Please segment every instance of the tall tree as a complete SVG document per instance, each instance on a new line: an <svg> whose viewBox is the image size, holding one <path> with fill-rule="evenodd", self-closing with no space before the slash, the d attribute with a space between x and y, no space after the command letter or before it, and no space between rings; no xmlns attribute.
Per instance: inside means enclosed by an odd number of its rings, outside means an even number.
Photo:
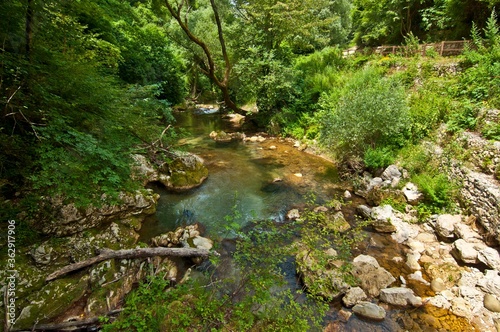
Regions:
<svg viewBox="0 0 500 332"><path fill-rule="evenodd" d="M209 46L207 42L195 34L189 24L189 14L192 9L192 5L189 0L173 1L165 0L165 5L171 15L176 21L187 37L203 51L204 58L200 59L199 64L199 68L221 91L224 101L226 107L238 113L244 113L236 104L231 97L229 87L229 82L232 68L232 64L230 60L223 31L222 23L218 8L214 0L210 0L210 7L212 10L215 21L220 50L223 59L224 67L221 74L216 65L216 61L214 52Z"/></svg>

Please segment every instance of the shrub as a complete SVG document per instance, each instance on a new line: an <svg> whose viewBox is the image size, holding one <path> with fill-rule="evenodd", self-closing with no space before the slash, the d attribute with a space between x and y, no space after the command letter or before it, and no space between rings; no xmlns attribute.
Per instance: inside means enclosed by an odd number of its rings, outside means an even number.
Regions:
<svg viewBox="0 0 500 332"><path fill-rule="evenodd" d="M392 164L394 160L394 153L390 148L384 147L382 148L378 148L374 149L370 148L365 152L364 157L364 162L367 167L371 169L377 169L384 168Z"/></svg>
<svg viewBox="0 0 500 332"><path fill-rule="evenodd" d="M444 174L433 175L428 173L425 173L413 176L412 180L420 189L424 195L425 201L429 206L433 212L437 212L452 207L453 203L452 199L455 189L455 187Z"/></svg>
<svg viewBox="0 0 500 332"><path fill-rule="evenodd" d="M353 156L363 156L366 149L394 145L401 145L403 134L409 122L408 109L404 88L398 81L383 77L383 70L369 67L353 75L340 93L333 91L328 95L324 95L320 101L321 112L320 119L321 124L320 131L320 140L323 145L332 149L341 157Z"/></svg>

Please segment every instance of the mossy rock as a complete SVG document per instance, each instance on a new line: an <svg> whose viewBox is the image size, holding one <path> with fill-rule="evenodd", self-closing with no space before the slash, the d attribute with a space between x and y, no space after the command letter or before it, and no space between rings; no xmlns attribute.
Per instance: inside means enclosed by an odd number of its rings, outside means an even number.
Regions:
<svg viewBox="0 0 500 332"><path fill-rule="evenodd" d="M373 206L379 206L382 202L390 199L391 200L397 203L402 203L406 204L406 198L401 190L393 189L375 188L370 191L366 197L368 203Z"/></svg>
<svg viewBox="0 0 500 332"><path fill-rule="evenodd" d="M185 154L175 158L165 166L167 175L160 176L160 182L164 184L169 189L175 191L185 191L200 186L208 176L208 170L205 166L201 158L193 154Z"/></svg>
<svg viewBox="0 0 500 332"><path fill-rule="evenodd" d="M31 329L33 325L53 322L53 319L63 313L73 304L82 298L87 291L88 287L88 275L81 278L76 277L70 278L58 279L49 283L38 291L32 293L26 300L26 304L23 308L16 321L14 328L19 329Z"/></svg>

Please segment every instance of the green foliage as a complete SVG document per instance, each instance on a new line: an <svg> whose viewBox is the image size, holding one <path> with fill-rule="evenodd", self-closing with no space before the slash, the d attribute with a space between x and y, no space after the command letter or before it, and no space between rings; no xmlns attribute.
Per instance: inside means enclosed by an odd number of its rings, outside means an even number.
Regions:
<svg viewBox="0 0 500 332"><path fill-rule="evenodd" d="M392 208L400 212L405 213L406 213L406 202L402 202L389 197L390 198L383 199L379 205L381 206L385 205L389 205L393 207Z"/></svg>
<svg viewBox="0 0 500 332"><path fill-rule="evenodd" d="M1 116L5 120L0 127L0 178L2 196L6 199L15 197L35 207L41 196L63 197L79 206L103 202L102 198L113 201L119 191L137 188L130 180L130 154L138 144L151 143L172 120L169 102L158 98L168 98L172 102L178 101L183 95L182 67L157 22L150 21L151 12L141 5L132 8L129 2L110 1L76 2L51 1L47 2L32 2L33 16L27 15L26 5L18 0L1 4L1 36L4 41L0 50L0 102ZM128 66L142 73L135 78L122 70ZM28 39L25 34L26 24L33 30ZM126 86L121 77L130 83L149 84L145 85ZM132 61L128 52L133 52L135 57ZM3 20L8 16L17 18Z"/></svg>
<svg viewBox="0 0 500 332"><path fill-rule="evenodd" d="M394 153L390 148L386 147L376 148L375 149L369 148L365 151L363 160L366 166L370 169L375 169L373 170L384 168L392 164L395 158Z"/></svg>
<svg viewBox="0 0 500 332"><path fill-rule="evenodd" d="M453 84L453 82L446 81L442 83L434 82L428 80L423 84L425 85L412 93L411 92L409 104L410 108L409 112L410 120L409 134L413 141L416 142L429 136L440 124L446 117L448 115L453 104L451 98L447 92L443 87L442 84Z"/></svg>
<svg viewBox="0 0 500 332"><path fill-rule="evenodd" d="M451 113L448 120L447 125L447 130L451 132L458 132L464 130L474 130L477 124L478 106L473 104L469 102L465 102L458 105L458 109Z"/></svg>
<svg viewBox="0 0 500 332"><path fill-rule="evenodd" d="M487 23L484 33L487 39L482 39L478 28L474 25L471 33L475 47L464 52L464 59L461 64L466 68L460 78L460 85L457 94L469 98L473 101L478 102L486 101L497 108L500 104L500 36L499 29L495 12L493 11Z"/></svg>
<svg viewBox="0 0 500 332"><path fill-rule="evenodd" d="M362 156L367 149L394 145L397 146L402 143L401 139L409 121L408 108L404 89L398 81L382 77L383 72L379 69L368 67L352 75L341 92L333 92L328 95L323 95L320 102L320 106L322 110L321 119L320 140L323 145L333 150L341 157L350 156Z"/></svg>
<svg viewBox="0 0 500 332"><path fill-rule="evenodd" d="M485 125L485 126L481 131L482 136L486 138L491 140L500 141L500 124L498 123L489 123Z"/></svg>
<svg viewBox="0 0 500 332"><path fill-rule="evenodd" d="M242 331L255 330L278 331L303 331L320 329L321 319L328 307L321 302L308 299L298 290L288 288L283 273L279 268L280 264L285 261L290 253L290 248L287 244L292 234L289 229L283 229L271 222L260 222L252 225L248 233L238 232L237 251L233 254L232 263L227 262L229 257L211 257L212 267L203 273L191 271L192 277L184 283L171 288L161 276L152 276L127 297L124 313L114 323L104 326L103 331L225 331L229 330ZM227 266L232 266L230 271Z"/></svg>
<svg viewBox="0 0 500 332"><path fill-rule="evenodd" d="M440 212L444 209L450 209L453 205L453 200L456 187L452 184L444 174L423 173L412 177L412 181L417 185L424 195L425 200L432 212L436 213Z"/></svg>

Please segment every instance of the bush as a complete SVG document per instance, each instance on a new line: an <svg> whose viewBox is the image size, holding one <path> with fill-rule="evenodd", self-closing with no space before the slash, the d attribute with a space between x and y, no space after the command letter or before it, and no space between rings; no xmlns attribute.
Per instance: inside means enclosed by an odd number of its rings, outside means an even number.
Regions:
<svg viewBox="0 0 500 332"><path fill-rule="evenodd" d="M425 201L434 213L440 212L442 210L452 207L453 203L452 199L456 187L451 183L445 175L441 174L434 175L427 173L414 176L412 180L417 185L424 195Z"/></svg>
<svg viewBox="0 0 500 332"><path fill-rule="evenodd" d="M327 95L323 95L320 104L321 111L320 120L320 140L323 145L331 149L342 158L350 156L363 156L365 151L370 147L374 149L379 147L403 145L403 134L409 123L408 108L404 89L398 81L383 77L383 70L369 67L354 74L349 80L342 91L338 92L334 91Z"/></svg>
<svg viewBox="0 0 500 332"><path fill-rule="evenodd" d="M374 170L387 167L393 163L394 159L394 152L389 148L386 147L374 149L370 148L365 152L364 157L364 162L367 167Z"/></svg>

